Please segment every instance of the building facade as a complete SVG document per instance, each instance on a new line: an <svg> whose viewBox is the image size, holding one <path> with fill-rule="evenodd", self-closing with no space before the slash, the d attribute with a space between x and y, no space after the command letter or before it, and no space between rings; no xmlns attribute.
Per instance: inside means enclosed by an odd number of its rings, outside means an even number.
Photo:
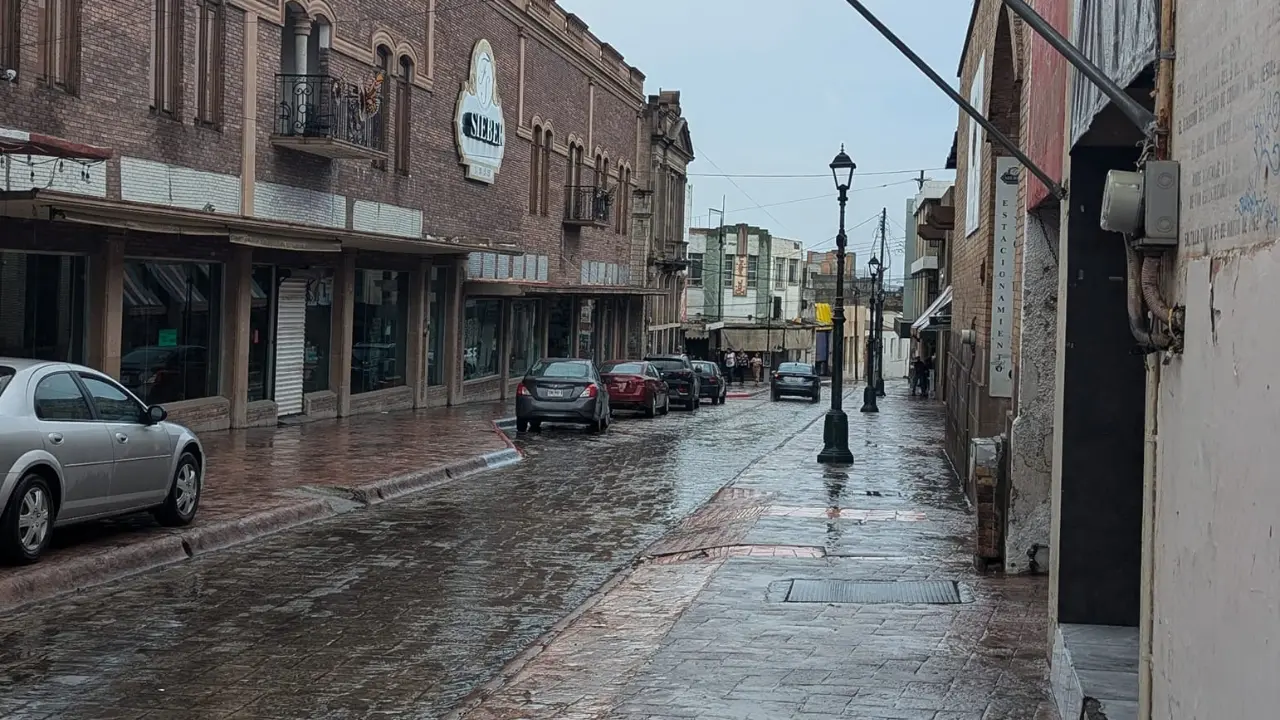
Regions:
<svg viewBox="0 0 1280 720"><path fill-rule="evenodd" d="M631 272L631 216L642 150L643 75L551 0L511 0L438 6L434 0L402 8L358 2L156 1L147 14L122 16L102 5L6 1L2 64L16 75L0 89L0 239L1 353L77 361L99 367L196 429L270 425L285 416L312 418L506 398L514 381L542 354L600 358L641 350L645 280Z"/></svg>
<svg viewBox="0 0 1280 720"><path fill-rule="evenodd" d="M635 191L636 205L632 271L644 277L646 286L661 292L648 298L645 308L646 328L645 351L660 353L675 352L683 348L682 309L688 265L686 244L687 166L695 158L688 124L682 114L679 91L664 91L649 98L644 110L643 122L645 137L642 155L645 159L644 173Z"/></svg>

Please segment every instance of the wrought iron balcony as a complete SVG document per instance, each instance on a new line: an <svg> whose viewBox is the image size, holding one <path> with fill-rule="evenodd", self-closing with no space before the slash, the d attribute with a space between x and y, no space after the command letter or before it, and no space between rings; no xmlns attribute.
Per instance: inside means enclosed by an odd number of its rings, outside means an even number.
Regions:
<svg viewBox="0 0 1280 720"><path fill-rule="evenodd" d="M566 186L565 191L565 209L564 224L568 226L607 226L610 222L614 194L604 188L593 186Z"/></svg>
<svg viewBox="0 0 1280 720"><path fill-rule="evenodd" d="M272 137L273 145L332 159L379 159L386 156L381 147L381 138L385 122L381 105L381 77L377 77L366 87L324 75L281 74L276 76L277 118Z"/></svg>

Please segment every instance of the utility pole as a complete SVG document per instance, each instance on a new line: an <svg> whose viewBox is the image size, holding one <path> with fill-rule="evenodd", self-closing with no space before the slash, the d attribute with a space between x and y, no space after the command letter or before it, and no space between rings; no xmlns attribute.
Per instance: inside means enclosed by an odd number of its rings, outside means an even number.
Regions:
<svg viewBox="0 0 1280 720"><path fill-rule="evenodd" d="M876 373L874 378L877 396L884 397L883 359L882 355L884 308L884 276L889 263L886 253L887 227L887 208L883 208L880 220L880 263L875 294L875 316L873 320L873 331L876 355L875 360ZM917 181L921 183L922 188L922 180Z"/></svg>
<svg viewBox="0 0 1280 720"><path fill-rule="evenodd" d="M925 172L922 168L919 172L918 176L916 180L918 187L918 192L922 192L925 181Z"/></svg>

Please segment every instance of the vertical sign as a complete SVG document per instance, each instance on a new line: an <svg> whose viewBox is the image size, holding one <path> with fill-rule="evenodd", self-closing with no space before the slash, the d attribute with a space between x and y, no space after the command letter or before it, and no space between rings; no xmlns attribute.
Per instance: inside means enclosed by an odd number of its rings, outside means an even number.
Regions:
<svg viewBox="0 0 1280 720"><path fill-rule="evenodd" d="M1011 398L1013 389L1012 349L1014 257L1017 216L1017 201L1020 170L1017 160L1011 157L997 157L995 163L994 226L992 256L992 271L989 360L989 395L994 398Z"/></svg>
<svg viewBox="0 0 1280 720"><path fill-rule="evenodd" d="M976 232L980 224L979 216L981 205L980 201L984 134L981 126L970 118L966 118L968 129L968 140L965 194L966 203L964 220L965 238L970 237ZM972 81L969 100L970 104L980 112L985 113L984 93L985 71L985 53L979 59Z"/></svg>
<svg viewBox="0 0 1280 720"><path fill-rule="evenodd" d="M748 244L748 227L744 224L739 224L737 228L738 235L737 240L736 254L734 258L734 266L732 270L732 294L736 297L745 297L747 293Z"/></svg>

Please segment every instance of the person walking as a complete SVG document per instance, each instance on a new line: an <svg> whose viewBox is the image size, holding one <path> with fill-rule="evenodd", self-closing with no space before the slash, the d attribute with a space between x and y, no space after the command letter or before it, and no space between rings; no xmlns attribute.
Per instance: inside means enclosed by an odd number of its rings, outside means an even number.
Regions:
<svg viewBox="0 0 1280 720"><path fill-rule="evenodd" d="M924 357L917 357L913 363L914 382L912 389L912 395L916 395L916 389L918 388L922 397L929 398L929 363Z"/></svg>
<svg viewBox="0 0 1280 720"><path fill-rule="evenodd" d="M734 351L730 350L725 354L726 382L732 384L733 381L737 372L738 359Z"/></svg>
<svg viewBox="0 0 1280 720"><path fill-rule="evenodd" d="M758 385L762 380L762 375L763 361L759 353L755 353L750 360L750 367L754 378L754 382Z"/></svg>

